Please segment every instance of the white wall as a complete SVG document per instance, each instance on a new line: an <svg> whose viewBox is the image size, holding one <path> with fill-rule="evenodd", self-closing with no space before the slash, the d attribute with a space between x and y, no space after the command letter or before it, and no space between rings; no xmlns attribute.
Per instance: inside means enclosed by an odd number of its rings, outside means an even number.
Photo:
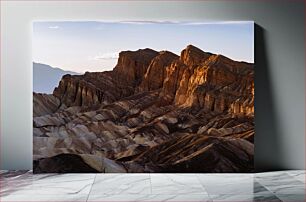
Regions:
<svg viewBox="0 0 306 202"><path fill-rule="evenodd" d="M115 1L111 2L93 1L72 1L68 2L52 1L33 2L29 1L1 1L1 148L1 169L32 169L32 88L31 21L36 20L147 20L192 21L243 20L255 21L259 25L256 30L257 37L256 46L255 94L256 126L255 151L256 168L261 169L305 169L305 87L304 83L305 69L304 29L305 21L303 1L239 1L233 0L223 1L170 1L166 2L160 1Z"/></svg>

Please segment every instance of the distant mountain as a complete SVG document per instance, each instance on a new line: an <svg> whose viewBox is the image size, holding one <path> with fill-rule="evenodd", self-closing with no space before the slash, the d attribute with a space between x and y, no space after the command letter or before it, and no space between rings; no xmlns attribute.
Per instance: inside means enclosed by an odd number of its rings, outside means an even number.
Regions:
<svg viewBox="0 0 306 202"><path fill-rule="evenodd" d="M33 62L33 92L39 93L43 93L52 94L55 87L57 87L63 75L69 74L74 75L78 75L80 74L75 72L69 71L65 71L59 68L55 68L45 64L37 63Z"/></svg>

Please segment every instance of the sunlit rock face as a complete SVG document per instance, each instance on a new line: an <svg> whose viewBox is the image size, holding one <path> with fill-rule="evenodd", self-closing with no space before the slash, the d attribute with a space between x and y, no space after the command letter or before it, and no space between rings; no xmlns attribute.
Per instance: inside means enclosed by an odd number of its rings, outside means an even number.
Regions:
<svg viewBox="0 0 306 202"><path fill-rule="evenodd" d="M119 53L119 55L118 62L113 71L114 73L113 78L115 78L120 83L130 85L134 87L135 87L140 84L143 79L152 60L154 58L159 54L158 52L148 48L146 49L140 49L136 51L123 51Z"/></svg>
<svg viewBox="0 0 306 202"><path fill-rule="evenodd" d="M166 77L166 70L169 65L175 60L179 58L178 56L168 51L161 51L157 56L152 59L150 63L139 87L139 91L147 91L156 90L162 88L163 86L164 81Z"/></svg>
<svg viewBox="0 0 306 202"><path fill-rule="evenodd" d="M224 56L205 52L196 47L189 45L182 51L180 56L168 51L159 52L149 49L141 49L137 51L124 51L119 54L118 62L113 71L103 72L88 72L83 75L64 75L52 95L40 94L33 93L34 109L33 113L34 163L34 172L74 172L78 169L83 172L248 172L253 171L254 139L254 64L234 61Z"/></svg>

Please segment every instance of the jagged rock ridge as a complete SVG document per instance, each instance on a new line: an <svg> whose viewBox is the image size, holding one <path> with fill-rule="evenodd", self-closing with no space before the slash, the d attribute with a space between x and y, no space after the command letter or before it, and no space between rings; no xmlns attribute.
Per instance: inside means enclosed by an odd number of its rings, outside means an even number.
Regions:
<svg viewBox="0 0 306 202"><path fill-rule="evenodd" d="M48 162L63 162L63 158L75 163L78 159L82 159L82 168L87 172L89 166L97 172L248 172L253 170L254 114L254 64L234 61L224 56L205 52L189 44L178 56L168 51L159 52L149 49L141 49L137 51L124 51L119 54L118 62L113 71L103 72L87 72L83 75L65 75L52 95L34 94L34 158L37 172L44 172L48 170ZM59 172L63 169L57 169L53 167L53 171ZM67 157L61 154L72 155Z"/></svg>

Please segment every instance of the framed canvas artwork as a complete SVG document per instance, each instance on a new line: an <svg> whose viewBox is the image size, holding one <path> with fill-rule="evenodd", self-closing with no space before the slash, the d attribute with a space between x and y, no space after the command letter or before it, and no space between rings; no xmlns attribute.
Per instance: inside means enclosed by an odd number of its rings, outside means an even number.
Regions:
<svg viewBox="0 0 306 202"><path fill-rule="evenodd" d="M209 173L232 172L254 172L254 23L246 21L236 22L168 22L134 21L108 22L88 21L59 21L55 22L33 22L33 173L145 173Z"/></svg>

